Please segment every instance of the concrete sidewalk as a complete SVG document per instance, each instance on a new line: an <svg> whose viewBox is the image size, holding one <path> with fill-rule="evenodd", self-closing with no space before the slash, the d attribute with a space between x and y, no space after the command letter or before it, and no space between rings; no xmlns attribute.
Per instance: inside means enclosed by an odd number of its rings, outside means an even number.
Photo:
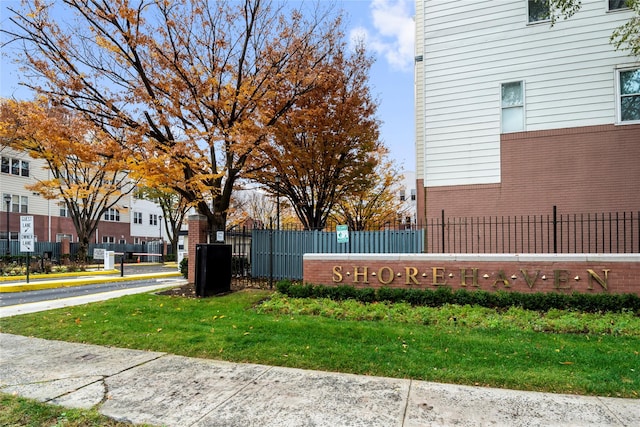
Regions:
<svg viewBox="0 0 640 427"><path fill-rule="evenodd" d="M96 407L101 413L118 420L162 426L316 426L385 426L603 426L640 426L640 400L576 396L451 385L418 381L322 372L251 364L240 364L176 356L170 354L69 343L5 334L0 334L0 390L55 404L79 408Z"/></svg>

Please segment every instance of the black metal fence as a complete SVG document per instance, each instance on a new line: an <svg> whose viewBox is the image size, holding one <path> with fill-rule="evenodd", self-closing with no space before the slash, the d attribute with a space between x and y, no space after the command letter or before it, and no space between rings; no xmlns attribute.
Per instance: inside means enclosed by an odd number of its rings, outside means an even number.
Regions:
<svg viewBox="0 0 640 427"><path fill-rule="evenodd" d="M575 214L558 214L555 205L551 214L538 215L475 217L451 218L446 216L443 209L440 218L427 220L425 250L429 253L640 253L640 212L619 212Z"/></svg>

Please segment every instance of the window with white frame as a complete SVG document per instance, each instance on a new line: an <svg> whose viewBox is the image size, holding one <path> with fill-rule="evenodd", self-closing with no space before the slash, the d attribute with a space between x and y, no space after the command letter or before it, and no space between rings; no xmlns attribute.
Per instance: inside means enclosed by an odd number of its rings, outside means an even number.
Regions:
<svg viewBox="0 0 640 427"><path fill-rule="evenodd" d="M28 196L13 195L4 193L2 199L2 207L6 212L5 196L9 195L11 200L9 208L10 212L19 213L28 213Z"/></svg>
<svg viewBox="0 0 640 427"><path fill-rule="evenodd" d="M149 217L149 225L154 225L156 226L160 223L158 222L159 216L156 214L150 214Z"/></svg>
<svg viewBox="0 0 640 427"><path fill-rule="evenodd" d="M29 161L23 160L17 158L13 158L2 156L0 160L0 172L17 176L30 177L30 168Z"/></svg>
<svg viewBox="0 0 640 427"><path fill-rule="evenodd" d="M609 11L623 9L628 9L627 0L608 0L608 9Z"/></svg>
<svg viewBox="0 0 640 427"><path fill-rule="evenodd" d="M550 20L550 9L549 0L528 0L528 23L544 22Z"/></svg>
<svg viewBox="0 0 640 427"><path fill-rule="evenodd" d="M503 83L501 86L501 129L502 133L518 132L524 130L524 81L517 81L515 82Z"/></svg>
<svg viewBox="0 0 640 427"><path fill-rule="evenodd" d="M113 236L102 236L102 243L115 243L115 237Z"/></svg>
<svg viewBox="0 0 640 427"><path fill-rule="evenodd" d="M15 241L19 240L19 233L10 231L9 233L10 239L10 240ZM0 232L0 241L6 241L7 239L7 233L5 230L4 232Z"/></svg>
<svg viewBox="0 0 640 427"><path fill-rule="evenodd" d="M116 222L120 221L120 214L118 210L113 208L109 208L105 213L104 216L104 220L107 221L112 221Z"/></svg>
<svg viewBox="0 0 640 427"><path fill-rule="evenodd" d="M71 242L73 241L73 237L71 234L57 233L56 236L56 242L60 243L63 239L67 239Z"/></svg>
<svg viewBox="0 0 640 427"><path fill-rule="evenodd" d="M618 75L619 85L619 117L621 122L633 122L640 121L640 68L635 68L637 69L620 70Z"/></svg>
<svg viewBox="0 0 640 427"><path fill-rule="evenodd" d="M133 215L133 220L134 224L142 224L143 222L143 217L141 212L134 212Z"/></svg>
<svg viewBox="0 0 640 427"><path fill-rule="evenodd" d="M410 195L411 201L415 201L416 199L416 189L411 189L410 191Z"/></svg>
<svg viewBox="0 0 640 427"><path fill-rule="evenodd" d="M401 201L405 201L406 197L405 196L405 190L400 190L399 195L399 200Z"/></svg>
<svg viewBox="0 0 640 427"><path fill-rule="evenodd" d="M61 202L57 205L59 205L59 216L62 217L69 217L69 212L67 206L65 202Z"/></svg>

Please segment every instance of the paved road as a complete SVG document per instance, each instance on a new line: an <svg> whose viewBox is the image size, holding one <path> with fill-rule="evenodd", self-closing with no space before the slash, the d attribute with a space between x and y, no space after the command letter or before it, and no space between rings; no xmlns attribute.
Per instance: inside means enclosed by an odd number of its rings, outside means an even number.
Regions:
<svg viewBox="0 0 640 427"><path fill-rule="evenodd" d="M0 282L0 318L16 315L93 302L135 293L154 291L163 288L181 285L187 282L178 274L176 266L134 264L125 266L124 277L117 271L112 274L88 271L86 275L61 277L57 275L50 275L32 280L27 284L24 277Z"/></svg>
<svg viewBox="0 0 640 427"><path fill-rule="evenodd" d="M161 279L151 279L128 281L129 282L103 283L79 286L55 288L31 291L4 293L0 293L0 307L4 307L16 305L74 297L88 295L105 292L115 291L140 287L146 287L159 284L167 284L167 286L174 284L180 284L185 281L180 278L165 278ZM108 281L108 275L104 278Z"/></svg>

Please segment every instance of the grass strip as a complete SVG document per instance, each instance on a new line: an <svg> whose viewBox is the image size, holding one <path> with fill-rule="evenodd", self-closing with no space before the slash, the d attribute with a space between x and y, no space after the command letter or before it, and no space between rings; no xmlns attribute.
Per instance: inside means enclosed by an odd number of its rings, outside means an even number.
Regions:
<svg viewBox="0 0 640 427"><path fill-rule="evenodd" d="M20 397L4 393L0 393L0 425L8 427L39 427L43 426L62 427L129 427L133 424L120 422L114 420L100 414L95 410L72 409L55 405L51 405Z"/></svg>
<svg viewBox="0 0 640 427"><path fill-rule="evenodd" d="M553 333L515 327L514 323L526 323L525 314L517 312L494 313L503 320L480 326L467 319L487 317L487 312L471 307L462 307L466 314L453 316L443 308L437 314L441 320L425 320L409 306L391 305L395 310L379 319L372 314L370 321L361 316L337 315L336 310L352 313L384 310L380 305L349 306L349 301L336 308L321 300L308 300L314 307L309 314L272 308L268 305L286 305L279 296L261 306L272 294L266 291L243 291L216 298L190 299L149 294L138 294L92 304L2 319L0 326L2 332L77 342L159 351L188 356L301 368L504 388L578 394L638 398L640 393L640 344L637 317L629 314L612 315L604 321L633 324L603 333ZM334 313L322 314L323 308ZM417 316L420 321L406 321Z"/></svg>

